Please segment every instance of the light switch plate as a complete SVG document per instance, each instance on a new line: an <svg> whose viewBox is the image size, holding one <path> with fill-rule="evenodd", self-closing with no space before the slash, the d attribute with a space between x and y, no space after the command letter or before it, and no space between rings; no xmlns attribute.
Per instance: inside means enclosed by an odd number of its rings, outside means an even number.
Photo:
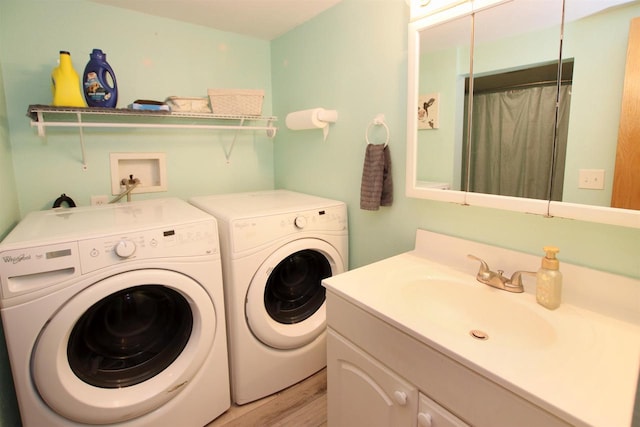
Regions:
<svg viewBox="0 0 640 427"><path fill-rule="evenodd" d="M605 170L601 169L579 169L579 181L578 188L585 189L595 189L600 190L604 189Z"/></svg>

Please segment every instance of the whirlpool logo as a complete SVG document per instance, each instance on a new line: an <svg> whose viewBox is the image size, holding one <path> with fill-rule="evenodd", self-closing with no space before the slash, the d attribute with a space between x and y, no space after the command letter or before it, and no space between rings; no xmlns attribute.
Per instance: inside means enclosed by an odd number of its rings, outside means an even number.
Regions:
<svg viewBox="0 0 640 427"><path fill-rule="evenodd" d="M17 264L23 261L27 261L31 259L31 255L21 254L22 255L15 256L11 256L9 255L3 256L3 260L5 264L9 263L10 264Z"/></svg>

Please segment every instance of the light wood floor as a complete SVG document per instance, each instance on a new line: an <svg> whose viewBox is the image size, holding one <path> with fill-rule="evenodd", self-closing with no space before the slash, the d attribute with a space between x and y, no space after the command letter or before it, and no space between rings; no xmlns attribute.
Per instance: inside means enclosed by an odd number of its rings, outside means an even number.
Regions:
<svg viewBox="0 0 640 427"><path fill-rule="evenodd" d="M316 374L303 381L275 394L254 402L240 406L233 405L230 409L205 427L327 427L326 368Z"/></svg>

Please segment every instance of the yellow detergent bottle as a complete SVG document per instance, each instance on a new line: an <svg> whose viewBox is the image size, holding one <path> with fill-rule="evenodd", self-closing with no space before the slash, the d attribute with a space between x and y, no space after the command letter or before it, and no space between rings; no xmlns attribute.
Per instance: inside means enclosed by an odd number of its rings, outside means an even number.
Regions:
<svg viewBox="0 0 640 427"><path fill-rule="evenodd" d="M78 74L73 67L69 51L60 51L59 65L52 71L51 78L51 86L53 97L52 105L56 106L75 107L86 107L84 98L82 94L80 79Z"/></svg>

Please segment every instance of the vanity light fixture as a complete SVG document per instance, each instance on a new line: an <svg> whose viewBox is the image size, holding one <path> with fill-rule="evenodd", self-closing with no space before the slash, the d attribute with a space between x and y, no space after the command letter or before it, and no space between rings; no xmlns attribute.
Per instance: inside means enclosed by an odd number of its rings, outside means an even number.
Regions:
<svg viewBox="0 0 640 427"><path fill-rule="evenodd" d="M410 5L410 21L420 20L427 26L432 26L458 18L499 4L508 2L514 0L411 0Z"/></svg>
<svg viewBox="0 0 640 427"><path fill-rule="evenodd" d="M460 7L465 7L465 4L470 5L471 0L411 0L410 7L410 17L412 21L418 19L430 16L438 15L441 13L448 15L453 8L455 15Z"/></svg>

